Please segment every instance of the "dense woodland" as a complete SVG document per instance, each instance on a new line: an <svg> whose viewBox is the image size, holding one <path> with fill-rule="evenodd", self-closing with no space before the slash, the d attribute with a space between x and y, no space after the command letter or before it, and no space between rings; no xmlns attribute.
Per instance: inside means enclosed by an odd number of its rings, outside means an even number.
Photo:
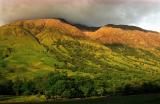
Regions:
<svg viewBox="0 0 160 104"><path fill-rule="evenodd" d="M133 94L152 93L159 93L160 89L160 82L159 80L151 81L137 81L136 83L136 80L125 82L120 80L119 82L113 84L109 83L107 78L103 79L100 77L91 78L87 76L85 77L79 75L75 75L70 77L68 77L66 72L55 72L42 77L37 77L32 80L23 79L18 77L13 81L5 79L1 77L0 87L0 91L2 95L18 95L16 96L23 95L45 95L47 99L48 98L55 98L53 99L60 98L74 98L76 97L81 98L93 96L103 96L119 94Z"/></svg>

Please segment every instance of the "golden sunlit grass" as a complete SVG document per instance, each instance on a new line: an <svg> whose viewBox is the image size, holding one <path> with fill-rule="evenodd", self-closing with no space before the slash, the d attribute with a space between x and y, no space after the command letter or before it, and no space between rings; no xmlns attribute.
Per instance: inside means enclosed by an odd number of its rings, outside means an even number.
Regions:
<svg viewBox="0 0 160 104"><path fill-rule="evenodd" d="M125 30L118 28L107 27L103 27L98 30L94 32L85 32L89 38L90 37L93 40L95 40L104 44L113 44L111 43L123 44L131 46L137 48L148 48L159 47L160 45L160 35L157 33L151 32L147 32L136 30Z"/></svg>

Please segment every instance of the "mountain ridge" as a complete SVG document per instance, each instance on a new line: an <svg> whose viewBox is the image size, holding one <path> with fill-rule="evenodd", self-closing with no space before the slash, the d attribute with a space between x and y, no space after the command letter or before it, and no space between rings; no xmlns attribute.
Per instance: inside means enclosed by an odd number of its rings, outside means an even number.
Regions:
<svg viewBox="0 0 160 104"><path fill-rule="evenodd" d="M55 18L61 21L74 26L80 29L84 30L88 31L86 30L95 31L101 28L101 27L108 26L106 27L120 28L126 30L124 29L128 30L126 29L131 30L139 30L145 32L149 32L158 33L160 32L156 31L144 29L140 27L132 25L118 24L120 25L116 24L108 24L101 26L89 26L77 23L72 23L70 22L65 19L61 18Z"/></svg>
<svg viewBox="0 0 160 104"><path fill-rule="evenodd" d="M33 20L26 20L14 22L8 25L16 25L21 26L27 28L32 32L37 32L36 34L40 33L41 30L42 32L44 28L51 28L53 27L72 36L76 38L82 38L87 39L98 42L104 44L109 44L116 43L128 45L133 47L142 48L146 48L159 47L160 45L160 33L153 31L143 29L139 27L134 26L122 25L116 25L110 24L100 27L89 27L84 25L76 24L69 23L69 22L63 19L37 19ZM35 30L36 31L32 31L31 27L32 28L33 28L36 27Z"/></svg>
<svg viewBox="0 0 160 104"><path fill-rule="evenodd" d="M90 30L94 30L94 31L99 29L99 28L107 26L106 27L120 28L126 30L124 29L128 30L126 29L131 30L139 30L144 32L148 32L159 33L158 31L148 30L149 29L144 29L140 27L133 25L118 24L108 24L101 26L89 26L77 23L72 23L66 20L67 19L59 18L51 18L49 19L33 19L19 20L13 22L3 25L1 26L3 26L16 23L17 22L18 22L22 21L20 22L24 21L22 22L27 21L31 21L42 20L46 21L57 20L62 22L76 27L83 30L84 29L85 30L89 29Z"/></svg>

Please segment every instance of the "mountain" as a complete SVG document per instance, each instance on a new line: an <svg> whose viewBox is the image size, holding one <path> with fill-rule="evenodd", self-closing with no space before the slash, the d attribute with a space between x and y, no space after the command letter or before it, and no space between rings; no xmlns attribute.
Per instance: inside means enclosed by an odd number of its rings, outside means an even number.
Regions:
<svg viewBox="0 0 160 104"><path fill-rule="evenodd" d="M98 28L72 24L66 22L58 19L39 19L35 20L27 20L19 21L0 27L0 92L3 94L29 95L36 94L43 94L47 96L76 97L98 96L121 93L127 94L151 92L158 92L160 88L160 48L160 34L157 32L148 31L137 27L122 25L109 25Z"/></svg>
<svg viewBox="0 0 160 104"><path fill-rule="evenodd" d="M91 38L93 40L95 40L101 43L106 44L124 44L132 47L141 48L155 48L160 46L160 34L157 32L150 31L142 29L138 27L133 26L121 25L107 25L103 27L102 27L96 31L92 32L86 32L87 36Z"/></svg>

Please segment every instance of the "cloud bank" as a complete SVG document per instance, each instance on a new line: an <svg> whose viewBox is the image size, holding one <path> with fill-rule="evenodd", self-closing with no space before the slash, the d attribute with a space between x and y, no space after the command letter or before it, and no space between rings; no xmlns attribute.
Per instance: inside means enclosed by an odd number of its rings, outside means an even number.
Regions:
<svg viewBox="0 0 160 104"><path fill-rule="evenodd" d="M76 23L82 24L90 26L100 26L108 24L122 24L131 25L129 24L140 26L148 29L159 30L160 30L160 1L158 0L0 0L0 24L5 24L13 21L26 19L47 18L63 18L71 22Z"/></svg>

